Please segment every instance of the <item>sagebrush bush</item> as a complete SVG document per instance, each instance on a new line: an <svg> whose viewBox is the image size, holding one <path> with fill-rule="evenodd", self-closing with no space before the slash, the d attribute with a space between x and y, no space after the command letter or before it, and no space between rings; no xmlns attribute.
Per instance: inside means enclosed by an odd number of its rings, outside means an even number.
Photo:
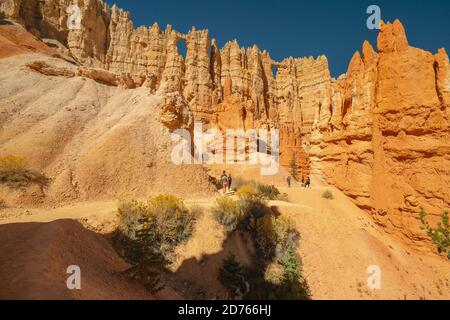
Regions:
<svg viewBox="0 0 450 320"><path fill-rule="evenodd" d="M256 237L255 239L258 250L262 253L263 257L268 260L275 258L282 259L286 253L291 248L296 248L300 235L291 219L284 216L276 217L272 215L266 215L257 221L256 232Z"/></svg>
<svg viewBox="0 0 450 320"><path fill-rule="evenodd" d="M125 236L131 240L136 240L136 232L143 227L143 219L148 218L148 213L147 206L144 204L134 200L128 202L122 201L119 203L118 210L118 228L121 233Z"/></svg>
<svg viewBox="0 0 450 320"><path fill-rule="evenodd" d="M254 182L248 182L246 183L237 189L236 195L240 198L260 198L261 196L258 191L257 184Z"/></svg>
<svg viewBox="0 0 450 320"><path fill-rule="evenodd" d="M215 218L224 228L227 233L232 233L237 229L243 218L243 213L241 210L240 202L236 201L229 197L221 197L216 200L216 204L213 209L213 213Z"/></svg>
<svg viewBox="0 0 450 320"><path fill-rule="evenodd" d="M280 198L280 192L275 186L271 185L262 184L258 184L257 186L258 192L262 197L268 200L276 200Z"/></svg>
<svg viewBox="0 0 450 320"><path fill-rule="evenodd" d="M322 195L322 197L329 200L333 200L334 198L334 197L331 191L330 190L326 190Z"/></svg>
<svg viewBox="0 0 450 320"><path fill-rule="evenodd" d="M118 214L119 222L118 230L130 240L136 240L136 233L145 229L148 237L151 237L154 242L158 245L162 253L166 256L172 252L178 244L188 239L192 234L196 218L195 214L188 210L181 199L171 195L162 195L148 199L147 204L136 201L122 202L119 206Z"/></svg>
<svg viewBox="0 0 450 320"><path fill-rule="evenodd" d="M10 188L15 189L26 187L32 183L35 183L39 185L44 186L48 184L48 178L41 174L33 170L27 169L27 162L26 158L22 157L14 156L7 156L3 157L0 157L0 183L6 185Z"/></svg>
<svg viewBox="0 0 450 320"><path fill-rule="evenodd" d="M169 252L180 243L186 240L191 236L196 218L185 206L182 200L172 195L161 195L148 200L148 210L155 220L155 231L160 238L162 248L163 252Z"/></svg>
<svg viewBox="0 0 450 320"><path fill-rule="evenodd" d="M253 300L311 300L310 290L305 278L302 275L302 268L301 261L296 252L296 248L292 247L286 253L282 259L276 259L267 265L261 274L260 270L261 264L250 272L248 276L250 280L251 291L246 298Z"/></svg>
<svg viewBox="0 0 450 320"><path fill-rule="evenodd" d="M125 250L125 257L130 263L132 266L122 273L130 278L130 279L140 281L143 286L148 290L154 294L164 288L160 284L160 274L162 269L169 263L161 249L161 245L158 240L157 235L154 231L154 220L150 220L150 217L141 218L142 227L135 231L135 240L131 240L127 238L122 241L122 245Z"/></svg>
<svg viewBox="0 0 450 320"><path fill-rule="evenodd" d="M237 188L237 192L236 195L241 198L258 198L266 200L277 200L283 197L280 192L275 186L256 182L254 181L248 181L243 184Z"/></svg>
<svg viewBox="0 0 450 320"><path fill-rule="evenodd" d="M254 229L255 227L256 220L271 212L270 208L267 207L266 201L250 192L251 193L242 193L237 201L229 197L221 197L216 200L216 204L213 210L214 217L224 228L225 232L231 233L240 228L244 228Z"/></svg>

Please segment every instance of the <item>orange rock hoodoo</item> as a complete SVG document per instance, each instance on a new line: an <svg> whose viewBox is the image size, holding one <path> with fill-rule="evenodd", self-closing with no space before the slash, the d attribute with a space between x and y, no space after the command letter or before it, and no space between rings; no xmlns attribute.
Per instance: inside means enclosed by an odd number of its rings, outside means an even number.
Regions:
<svg viewBox="0 0 450 320"><path fill-rule="evenodd" d="M353 55L347 73L337 79L331 78L326 56L311 58L288 58L280 62L273 61L267 51L261 51L256 46L247 49L241 48L236 40L219 49L207 30L192 29L188 34L181 34L168 26L163 31L157 26L134 28L129 14L114 5L110 8L100 0L78 1L82 14L82 28L78 30L66 30L66 14L60 1L53 0L31 4L27 1L5 0L0 5L0 10L6 17L24 23L27 29L43 38L54 38L67 47L74 59L84 66L105 69L112 73L132 80L136 86L146 85L152 93L177 93L191 109L195 118L222 128L279 128L281 133L281 162L286 168L294 155L297 160L301 177L311 172L317 177L341 189L360 207L372 213L375 220L389 231L398 231L412 239L419 238L418 212L422 206L431 214L439 214L450 205L450 70L448 56L443 48L435 55L409 45L403 26L399 21L382 25L378 38L378 54L367 41L363 44L362 55L358 52ZM177 50L178 41L185 41L187 49L186 59Z"/></svg>

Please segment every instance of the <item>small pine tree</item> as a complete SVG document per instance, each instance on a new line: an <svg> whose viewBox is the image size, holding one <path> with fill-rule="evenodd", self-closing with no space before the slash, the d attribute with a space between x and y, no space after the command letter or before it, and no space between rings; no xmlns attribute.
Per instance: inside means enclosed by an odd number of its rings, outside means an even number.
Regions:
<svg viewBox="0 0 450 320"><path fill-rule="evenodd" d="M294 180L297 180L298 175L297 174L298 166L297 161L295 155L295 153L292 154L292 158L289 166L291 170L291 175Z"/></svg>
<svg viewBox="0 0 450 320"><path fill-rule="evenodd" d="M231 254L223 260L223 263L219 270L219 281L226 287L231 290L236 291L241 289L243 285L243 278L244 270L240 263L236 259L235 255Z"/></svg>
<svg viewBox="0 0 450 320"><path fill-rule="evenodd" d="M285 256L280 262L284 269L284 280L280 287L276 289L278 297L278 299L289 300L307 300L311 299L310 289L306 281L302 276L300 271L302 267L299 259L295 252L295 247L291 246L288 250Z"/></svg>
<svg viewBox="0 0 450 320"><path fill-rule="evenodd" d="M423 224L428 236L432 239L433 242L437 247L439 253L446 253L448 258L450 259L450 235L449 216L449 212L444 212L441 218L441 222L434 228L430 226L426 219L427 214L423 208L419 214L422 224Z"/></svg>
<svg viewBox="0 0 450 320"><path fill-rule="evenodd" d="M151 230L153 229L152 223L147 217L138 221L143 224L141 229L136 231L136 240L132 241L129 245L128 251L132 266L122 273L132 279L140 281L146 289L152 293L156 293L164 288L160 284L160 270L167 262L160 249L160 241L155 237L155 233Z"/></svg>

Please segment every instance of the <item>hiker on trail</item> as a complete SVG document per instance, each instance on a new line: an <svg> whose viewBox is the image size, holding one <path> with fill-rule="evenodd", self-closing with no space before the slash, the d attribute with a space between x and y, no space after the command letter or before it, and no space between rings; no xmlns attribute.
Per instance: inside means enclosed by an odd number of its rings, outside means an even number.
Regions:
<svg viewBox="0 0 450 320"><path fill-rule="evenodd" d="M290 189L291 185L291 181L292 177L290 176L288 176L287 179L288 186Z"/></svg>
<svg viewBox="0 0 450 320"><path fill-rule="evenodd" d="M229 174L228 177L228 191L231 192L232 178L231 174Z"/></svg>
<svg viewBox="0 0 450 320"><path fill-rule="evenodd" d="M309 176L308 176L305 183L305 188L311 188L311 180Z"/></svg>
<svg viewBox="0 0 450 320"><path fill-rule="evenodd" d="M220 180L222 184L223 189L223 193L226 193L227 192L228 182L228 177L225 171L224 170Z"/></svg>

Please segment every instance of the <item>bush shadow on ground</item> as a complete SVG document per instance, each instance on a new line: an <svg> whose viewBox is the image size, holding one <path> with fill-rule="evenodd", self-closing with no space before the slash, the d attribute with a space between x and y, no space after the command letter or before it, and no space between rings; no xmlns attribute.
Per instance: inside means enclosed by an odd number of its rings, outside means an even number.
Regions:
<svg viewBox="0 0 450 320"><path fill-rule="evenodd" d="M132 275L131 279L140 281L156 292L162 288L161 284L168 286L187 299L256 299L260 300L275 299L310 299L309 290L306 282L301 274L301 262L296 252L300 236L288 218L281 215L277 206L268 207L265 202L252 199L241 199L240 205L246 213L240 215L239 221L235 223L228 219L217 221L225 223L232 223L233 228L223 229L224 238L220 252L212 254L206 254L198 258L189 258L176 265L175 271L172 264L175 260L169 258L154 246L154 240L144 248L134 241L127 243L123 241L123 235L116 236L116 247L124 258L134 265L132 272L138 271L139 276ZM140 259L129 260L129 253L136 250L137 245ZM268 270L279 270L276 278L271 274L267 275ZM235 213L235 208L224 206Z"/></svg>

